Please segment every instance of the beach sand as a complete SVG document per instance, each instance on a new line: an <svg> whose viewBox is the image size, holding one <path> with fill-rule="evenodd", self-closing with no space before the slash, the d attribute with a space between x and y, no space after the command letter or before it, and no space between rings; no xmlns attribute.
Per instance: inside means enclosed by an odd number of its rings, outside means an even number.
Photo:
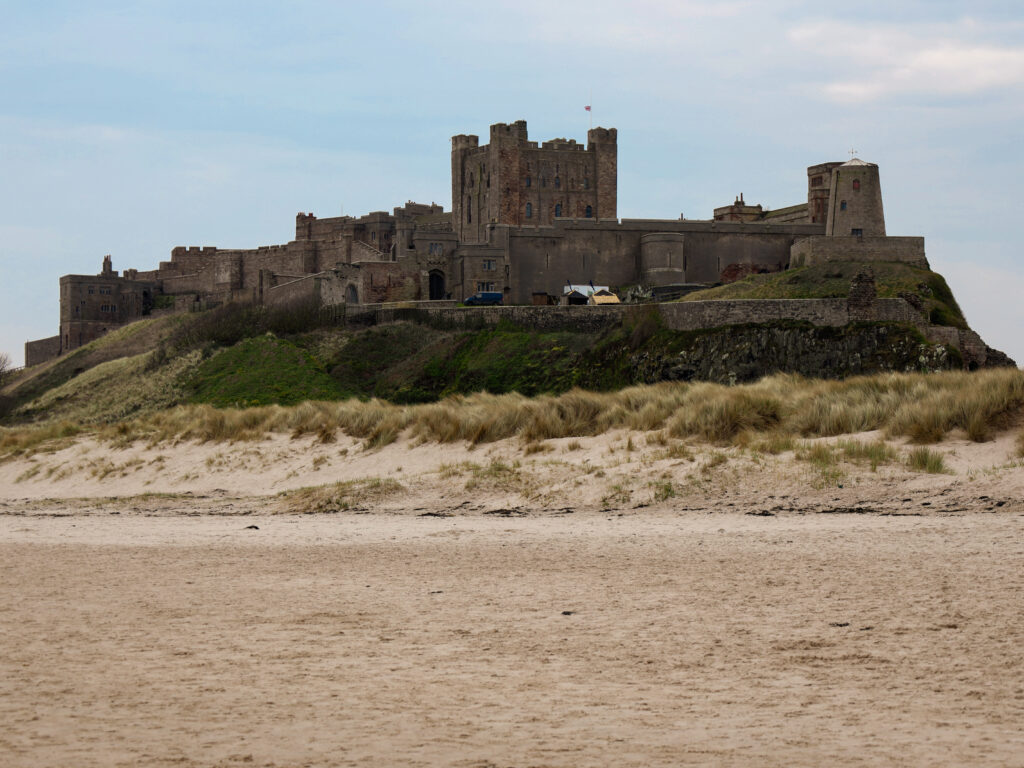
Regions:
<svg viewBox="0 0 1024 768"><path fill-rule="evenodd" d="M829 486L799 463L776 457L714 459L716 448L683 460L624 448L621 433L525 457L520 446L392 446L380 452L275 440L257 445L140 447L112 453L83 441L50 454L0 465L0 759L3 766L498 766L747 765L770 766L1019 766L1024 764L1024 473L1008 442L942 444L953 473L937 475L851 467ZM404 491L329 514L295 514L282 489L373 475L400 478ZM60 467L99 458L130 468L98 478L79 467L60 478ZM521 462L516 480L457 465Z"/></svg>

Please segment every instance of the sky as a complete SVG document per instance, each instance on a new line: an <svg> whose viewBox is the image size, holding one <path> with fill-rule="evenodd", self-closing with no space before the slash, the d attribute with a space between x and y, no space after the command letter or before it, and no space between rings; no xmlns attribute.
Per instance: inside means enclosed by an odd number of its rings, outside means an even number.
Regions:
<svg viewBox="0 0 1024 768"><path fill-rule="evenodd" d="M58 334L58 277L98 273L108 252L116 268L153 269L179 244L243 248L292 240L296 211L328 216L391 209L408 201L450 203L450 136L469 132L486 138L489 124L526 119L531 139L586 138L591 103L594 124L619 129L618 215L623 218L704 218L742 192L746 201L775 208L806 201L806 166L856 155L879 165L888 234L925 237L927 259L949 282L970 324L990 344L1024 363L1024 274L1015 182L1024 177L1024 4L1013 2L862 2L847 4L682 0L461 2L404 2L155 0L67 2L0 0L0 349L21 365L24 341Z"/></svg>

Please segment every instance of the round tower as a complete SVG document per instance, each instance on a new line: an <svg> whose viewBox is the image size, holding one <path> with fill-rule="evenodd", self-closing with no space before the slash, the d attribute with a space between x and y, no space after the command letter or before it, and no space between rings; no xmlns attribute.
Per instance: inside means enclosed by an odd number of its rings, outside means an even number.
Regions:
<svg viewBox="0 0 1024 768"><path fill-rule="evenodd" d="M648 233L641 236L640 247L641 282L647 287L685 283L685 233Z"/></svg>
<svg viewBox="0 0 1024 768"><path fill-rule="evenodd" d="M832 170L829 194L829 205L825 236L846 237L853 236L882 237L886 235L878 165L854 158Z"/></svg>

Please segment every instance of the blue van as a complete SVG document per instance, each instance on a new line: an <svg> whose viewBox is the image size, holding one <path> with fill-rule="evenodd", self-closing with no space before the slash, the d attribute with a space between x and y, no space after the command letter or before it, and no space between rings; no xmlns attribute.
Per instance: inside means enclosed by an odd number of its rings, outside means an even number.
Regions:
<svg viewBox="0 0 1024 768"><path fill-rule="evenodd" d="M503 302L503 294L500 292L494 292L480 291L471 296L466 298L463 303L468 306L501 305Z"/></svg>

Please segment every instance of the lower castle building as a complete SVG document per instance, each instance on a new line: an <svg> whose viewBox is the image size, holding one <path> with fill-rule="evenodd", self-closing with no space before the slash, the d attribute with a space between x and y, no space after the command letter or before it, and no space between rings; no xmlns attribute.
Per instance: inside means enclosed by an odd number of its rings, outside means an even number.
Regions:
<svg viewBox="0 0 1024 768"><path fill-rule="evenodd" d="M108 255L99 274L60 277L60 334L26 344L26 365L34 365L88 343L115 328L146 316L208 308L231 300L272 304L311 299L326 305L418 301L460 300L478 291L502 292L506 304L555 303L566 283L607 285L618 291L634 288L659 296L677 295L689 289L733 281L749 274L771 272L832 260L900 261L927 268L923 238L886 236L878 166L858 159L809 166L806 202L771 211L745 202L740 194L732 204L714 209L710 220L617 219L617 130L600 128L589 130L586 145L562 138L538 144L528 140L526 121L491 126L489 143L481 147L477 135L452 137L452 209L410 202L387 212L319 219L312 213L297 213L293 241L252 249L178 247L155 269L114 271Z"/></svg>

